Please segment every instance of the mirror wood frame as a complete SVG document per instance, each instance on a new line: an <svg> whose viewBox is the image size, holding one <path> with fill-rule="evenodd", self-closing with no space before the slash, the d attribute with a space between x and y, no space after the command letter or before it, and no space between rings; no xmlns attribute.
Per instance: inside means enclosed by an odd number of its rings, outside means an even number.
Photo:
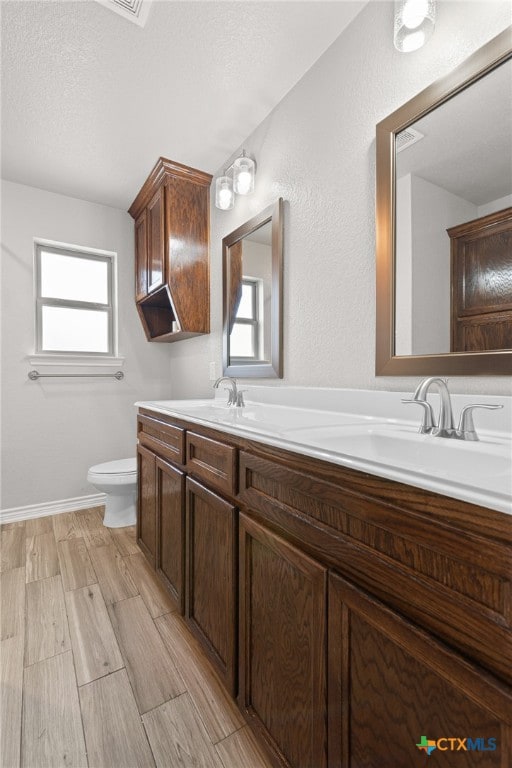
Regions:
<svg viewBox="0 0 512 768"><path fill-rule="evenodd" d="M282 324L283 284L283 199L281 198L222 239L223 266L223 374L245 378L283 378L283 352L282 345L283 333ZM271 222L272 258L271 339L271 353L269 362L241 364L230 364L229 359L229 248L269 222Z"/></svg>
<svg viewBox="0 0 512 768"><path fill-rule="evenodd" d="M512 375L512 350L502 350L482 352L395 356L395 135L512 57L512 25L472 55L451 73L434 83L378 124L376 131L377 164L376 173L376 376L424 375Z"/></svg>

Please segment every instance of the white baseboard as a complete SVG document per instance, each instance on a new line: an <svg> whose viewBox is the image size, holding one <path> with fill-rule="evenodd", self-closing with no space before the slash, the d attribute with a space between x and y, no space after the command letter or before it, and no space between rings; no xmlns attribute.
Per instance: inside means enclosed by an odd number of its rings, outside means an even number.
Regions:
<svg viewBox="0 0 512 768"><path fill-rule="evenodd" d="M31 519L93 507L105 504L106 494L100 493L90 495L56 501L0 510L0 524L21 521Z"/></svg>

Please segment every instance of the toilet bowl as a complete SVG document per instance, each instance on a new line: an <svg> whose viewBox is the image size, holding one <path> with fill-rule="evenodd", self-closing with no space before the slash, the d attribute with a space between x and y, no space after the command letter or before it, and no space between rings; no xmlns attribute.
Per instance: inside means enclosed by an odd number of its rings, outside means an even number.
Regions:
<svg viewBox="0 0 512 768"><path fill-rule="evenodd" d="M135 458L112 461L92 466L88 471L87 481L100 491L106 494L105 513L103 522L106 527L114 528L134 525L136 521L136 498L137 476L137 463Z"/></svg>

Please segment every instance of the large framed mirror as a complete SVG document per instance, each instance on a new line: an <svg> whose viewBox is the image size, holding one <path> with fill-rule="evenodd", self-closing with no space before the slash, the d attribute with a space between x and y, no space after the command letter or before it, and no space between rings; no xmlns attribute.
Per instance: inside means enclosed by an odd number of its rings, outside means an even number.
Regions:
<svg viewBox="0 0 512 768"><path fill-rule="evenodd" d="M283 201L281 197L273 204L229 234L223 240L223 373L230 376L282 378L282 281L283 259Z"/></svg>
<svg viewBox="0 0 512 768"><path fill-rule="evenodd" d="M449 75L435 83L377 125L377 189L376 234L377 280L376 375L512 375L512 26L484 46Z"/></svg>

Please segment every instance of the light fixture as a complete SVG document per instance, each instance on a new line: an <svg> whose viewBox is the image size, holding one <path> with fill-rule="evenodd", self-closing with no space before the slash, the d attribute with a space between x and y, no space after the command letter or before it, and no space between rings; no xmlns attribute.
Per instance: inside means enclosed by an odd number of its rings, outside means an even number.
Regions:
<svg viewBox="0 0 512 768"><path fill-rule="evenodd" d="M394 47L401 52L412 52L422 47L432 34L435 26L436 8L435 0L395 0L394 33Z"/></svg>
<svg viewBox="0 0 512 768"><path fill-rule="evenodd" d="M216 207L222 210L231 210L234 206L234 197L235 193L239 195L247 195L254 191L255 169L255 162L247 156L244 149L241 154L224 173L224 174L216 179L215 196L215 203Z"/></svg>
<svg viewBox="0 0 512 768"><path fill-rule="evenodd" d="M245 150L243 150L242 155L235 160L233 164L233 185L235 193L243 195L249 194L254 191L255 164L253 160L245 155Z"/></svg>
<svg viewBox="0 0 512 768"><path fill-rule="evenodd" d="M215 203L216 207L222 210L231 210L234 206L234 199L233 182L231 177L227 175L227 171L224 171L224 174L216 179L215 194Z"/></svg>

